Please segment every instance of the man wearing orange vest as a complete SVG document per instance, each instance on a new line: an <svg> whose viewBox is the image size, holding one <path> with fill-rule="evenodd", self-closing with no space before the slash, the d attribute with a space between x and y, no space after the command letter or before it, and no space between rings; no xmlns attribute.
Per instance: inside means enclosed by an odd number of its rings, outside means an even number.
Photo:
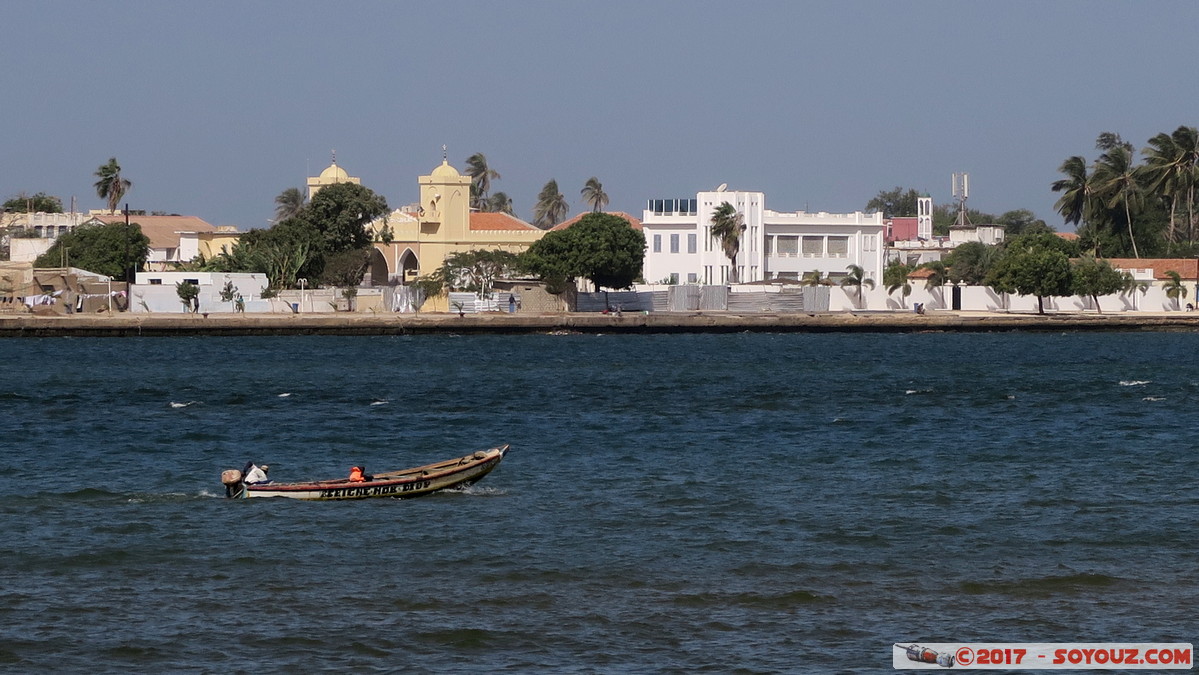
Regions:
<svg viewBox="0 0 1199 675"><path fill-rule="evenodd" d="M363 482L366 480L364 474L364 469L358 466L354 466L351 470L349 478L349 482Z"/></svg>

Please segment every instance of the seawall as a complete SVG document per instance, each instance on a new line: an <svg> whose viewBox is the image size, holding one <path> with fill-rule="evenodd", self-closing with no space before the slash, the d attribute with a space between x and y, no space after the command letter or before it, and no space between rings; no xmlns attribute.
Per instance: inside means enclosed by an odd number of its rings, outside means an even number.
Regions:
<svg viewBox="0 0 1199 675"><path fill-rule="evenodd" d="M438 313L357 315L341 313L241 315L138 314L47 316L0 316L0 337L46 337L53 336L104 337L196 335L306 335L503 334L567 332L604 333L835 332L931 332L1078 331L1199 331L1199 313L1125 314L1019 314L935 311L928 314L881 312L795 314L741 314L722 312L627 314L620 316L589 313L456 315Z"/></svg>

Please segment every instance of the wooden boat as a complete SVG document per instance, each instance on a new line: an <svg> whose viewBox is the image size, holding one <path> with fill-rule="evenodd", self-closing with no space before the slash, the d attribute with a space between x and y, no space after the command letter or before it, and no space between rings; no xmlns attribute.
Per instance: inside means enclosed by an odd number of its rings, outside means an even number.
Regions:
<svg viewBox="0 0 1199 675"><path fill-rule="evenodd" d="M246 485L242 480L241 471L228 470L221 476L229 498L283 497L306 500L339 500L383 497L406 498L421 496L442 490L470 485L480 480L497 466L509 450L509 445L505 444L446 461L398 471L374 474L369 481L353 482L346 478L318 481L286 483L273 482Z"/></svg>

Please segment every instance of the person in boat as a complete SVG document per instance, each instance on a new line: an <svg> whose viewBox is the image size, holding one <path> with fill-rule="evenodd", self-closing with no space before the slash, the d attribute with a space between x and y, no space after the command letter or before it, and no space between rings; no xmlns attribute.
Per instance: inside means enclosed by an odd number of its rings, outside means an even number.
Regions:
<svg viewBox="0 0 1199 675"><path fill-rule="evenodd" d="M243 482L248 485L266 483L270 482L268 474L270 466L265 464L260 467L249 462L249 470L243 472L244 475Z"/></svg>
<svg viewBox="0 0 1199 675"><path fill-rule="evenodd" d="M350 482L363 482L367 480L364 468L357 466L353 466L350 472L349 479Z"/></svg>

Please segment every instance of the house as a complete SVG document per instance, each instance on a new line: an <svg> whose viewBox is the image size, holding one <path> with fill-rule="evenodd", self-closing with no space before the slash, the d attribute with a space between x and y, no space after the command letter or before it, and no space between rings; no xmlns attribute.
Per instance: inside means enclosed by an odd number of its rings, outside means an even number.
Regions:
<svg viewBox="0 0 1199 675"><path fill-rule="evenodd" d="M867 277L881 279L884 257L884 223L881 213L776 212L765 208L765 197L763 192L717 190L697 193L695 199L650 199L640 221L647 240L644 276L651 283L674 283L727 284L734 278L743 283L772 279L796 280L813 271L834 279L845 277L849 265L859 265ZM735 264L735 276L721 244L711 236L711 217L725 201L735 207L745 226Z"/></svg>
<svg viewBox="0 0 1199 675"><path fill-rule="evenodd" d="M142 232L150 241L149 246L150 250L145 267L147 271L167 271L176 269L179 264L191 261L201 253L201 237L207 236L210 240L217 232L217 228L198 217L175 215L130 215L127 220L131 224L138 223ZM111 214L95 215L86 223L125 223L127 217L122 214Z"/></svg>

